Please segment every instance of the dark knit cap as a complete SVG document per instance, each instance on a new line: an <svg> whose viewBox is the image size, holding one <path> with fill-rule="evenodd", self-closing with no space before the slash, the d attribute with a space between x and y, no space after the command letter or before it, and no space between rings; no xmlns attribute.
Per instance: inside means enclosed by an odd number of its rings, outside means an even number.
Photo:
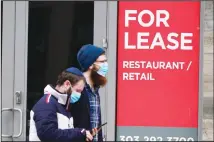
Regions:
<svg viewBox="0 0 214 142"><path fill-rule="evenodd" d="M82 46L77 55L77 59L79 63L82 70L83 71L87 71L90 66L96 61L98 57L104 53L106 52L101 48L90 44L89 44L87 45Z"/></svg>
<svg viewBox="0 0 214 142"><path fill-rule="evenodd" d="M83 78L83 75L81 71L77 68L73 67L69 67L71 68L66 69L66 71L78 76L82 76Z"/></svg>

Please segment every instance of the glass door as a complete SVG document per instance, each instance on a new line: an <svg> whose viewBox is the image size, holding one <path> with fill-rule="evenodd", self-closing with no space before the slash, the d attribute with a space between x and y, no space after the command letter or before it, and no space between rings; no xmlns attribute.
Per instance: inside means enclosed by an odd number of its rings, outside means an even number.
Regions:
<svg viewBox="0 0 214 142"><path fill-rule="evenodd" d="M73 1L64 2L56 1L52 2L48 1L42 1L38 2L34 1L26 2L28 1L16 1L15 6L15 31L14 36L15 38L13 46L14 46L13 51L14 55L12 64L14 68L13 77L13 86L11 90L11 98L6 98L12 100L13 100L13 107L18 109L14 114L13 126L14 132L17 136L11 140L15 140L13 141L27 140L29 133L29 113L33 106L40 98L43 94L44 87L48 84L55 84L57 75L64 69L70 66L74 66L79 67L76 59L76 55L80 47L85 44L94 44L99 46L103 46L103 42L106 38L106 11L107 7L106 2L80 1L77 2ZM105 114L105 110L102 105L102 113ZM105 88L101 93L105 96ZM105 103L101 104L105 106ZM103 119L106 119L104 115Z"/></svg>

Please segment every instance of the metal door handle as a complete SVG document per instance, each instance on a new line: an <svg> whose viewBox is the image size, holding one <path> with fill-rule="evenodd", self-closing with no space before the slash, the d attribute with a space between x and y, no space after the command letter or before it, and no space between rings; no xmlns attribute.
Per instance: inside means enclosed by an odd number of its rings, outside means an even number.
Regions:
<svg viewBox="0 0 214 142"><path fill-rule="evenodd" d="M12 109L15 111L18 111L20 114L20 126L19 133L16 135L11 136L14 138L20 137L22 133L22 125L23 121L22 114L22 110L17 108Z"/></svg>
<svg viewBox="0 0 214 142"><path fill-rule="evenodd" d="M4 108L0 111L3 113L5 111L13 111L13 108ZM11 135L7 135L1 134L1 136L5 138L9 138L13 136Z"/></svg>
<svg viewBox="0 0 214 142"><path fill-rule="evenodd" d="M18 111L20 114L20 126L19 133L16 135L6 135L2 134L1 136L7 138L11 137L16 138L21 136L22 132L22 125L23 121L22 114L22 110L17 108L3 108L1 111L1 112L6 111Z"/></svg>

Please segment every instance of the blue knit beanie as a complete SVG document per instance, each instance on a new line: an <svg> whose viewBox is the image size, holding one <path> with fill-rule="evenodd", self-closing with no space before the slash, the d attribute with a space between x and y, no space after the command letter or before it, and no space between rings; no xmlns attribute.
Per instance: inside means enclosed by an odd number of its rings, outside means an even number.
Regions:
<svg viewBox="0 0 214 142"><path fill-rule="evenodd" d="M104 53L106 52L101 48L90 44L89 44L87 45L82 46L77 55L77 59L79 63L82 70L83 71L87 71L90 66L96 61L98 57Z"/></svg>
<svg viewBox="0 0 214 142"><path fill-rule="evenodd" d="M83 75L81 71L77 68L73 67L69 67L71 68L66 69L66 71L71 73L75 75L83 77Z"/></svg>

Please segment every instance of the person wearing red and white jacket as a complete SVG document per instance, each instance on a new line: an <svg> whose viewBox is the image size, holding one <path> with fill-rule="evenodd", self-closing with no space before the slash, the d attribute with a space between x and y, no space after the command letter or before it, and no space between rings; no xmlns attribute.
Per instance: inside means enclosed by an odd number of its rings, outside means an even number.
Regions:
<svg viewBox="0 0 214 142"><path fill-rule="evenodd" d="M52 85L47 85L44 90L44 95L34 106L30 113L30 124L29 141L59 141L64 142L81 141L92 140L93 138L90 131L86 130L83 128L74 128L73 123L73 119L72 115L69 110L69 106L70 102L74 102L74 103L78 101L80 97L85 84L84 82L84 78L80 70L72 67L67 69L60 74L56 83L56 87L50 86Z"/></svg>

